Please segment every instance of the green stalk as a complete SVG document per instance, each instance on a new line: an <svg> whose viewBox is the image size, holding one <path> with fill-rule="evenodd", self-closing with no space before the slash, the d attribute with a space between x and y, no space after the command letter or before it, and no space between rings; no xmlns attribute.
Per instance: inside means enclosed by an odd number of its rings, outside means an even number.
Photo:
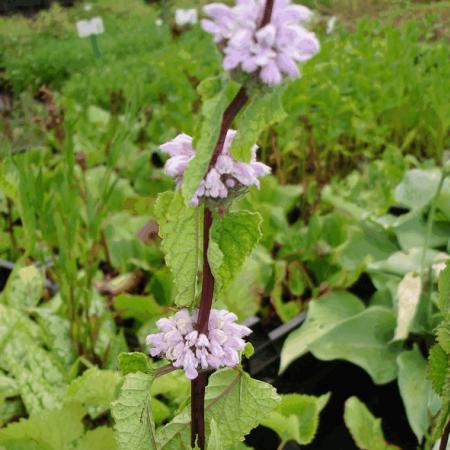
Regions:
<svg viewBox="0 0 450 450"><path fill-rule="evenodd" d="M427 322L431 327L432 311L432 302L429 294L430 288L430 271L427 267L426 260L427 253L429 248L437 205L437 200L442 190L447 174L445 170L443 170L436 192L432 200L429 214L427 220L427 226L425 240L421 256L420 275L423 293L427 294ZM428 272L426 278L425 274L426 270Z"/></svg>
<svg viewBox="0 0 450 450"><path fill-rule="evenodd" d="M435 194L432 200L431 206L429 214L427 221L427 226L425 240L421 257L420 274L423 286L425 284L426 256L428 251L432 233L434 218L436 211L436 206L437 200L442 190L446 177L448 174L444 171L443 171Z"/></svg>

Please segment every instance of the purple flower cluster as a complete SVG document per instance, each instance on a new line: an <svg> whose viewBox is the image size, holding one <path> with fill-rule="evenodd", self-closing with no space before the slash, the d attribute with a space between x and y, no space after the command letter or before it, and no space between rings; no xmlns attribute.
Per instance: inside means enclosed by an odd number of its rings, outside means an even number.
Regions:
<svg viewBox="0 0 450 450"><path fill-rule="evenodd" d="M252 157L249 163L234 160L230 155L229 150L232 142L236 133L236 130L228 130L222 152L217 159L215 165L211 168L202 181L191 201L192 204L197 205L201 197L211 198L215 199L228 197L229 191L234 190L236 191L243 187L248 187L252 185L259 187L259 178L270 173L270 167L256 160L256 154L258 147L255 145L252 149ZM195 150L192 146L192 138L185 134L179 134L177 137L161 146L162 151L168 154L169 158L166 163L165 168L165 172L170 176L174 177L178 188L181 185L184 172L189 162L195 155Z"/></svg>
<svg viewBox="0 0 450 450"><path fill-rule="evenodd" d="M319 51L320 46L315 34L305 29L302 25L311 18L312 14L308 8L300 5L291 4L289 0L275 0L270 21L267 25L260 27L264 12L265 0L238 0L233 8L220 3L213 3L205 6L204 11L211 18L202 20L202 26L204 30L212 34L216 43L220 44L224 54L223 67L227 70L232 70L240 66L243 71L250 73L259 71L260 80L269 85L277 85L281 83L284 75L296 79L300 74L296 63L308 60Z"/></svg>
<svg viewBox="0 0 450 450"><path fill-rule="evenodd" d="M156 323L161 332L147 336L146 342L150 347L150 355L164 357L172 362L173 366L184 369L187 378L194 379L198 376L198 369L217 369L223 367L235 367L239 362L239 356L238 352L244 348L245 343L243 338L252 332L249 328L235 323L237 316L225 310L212 309L210 314L208 332L207 334L198 333L195 327L198 311L196 309L191 316L187 309L181 309L173 317L159 319Z"/></svg>

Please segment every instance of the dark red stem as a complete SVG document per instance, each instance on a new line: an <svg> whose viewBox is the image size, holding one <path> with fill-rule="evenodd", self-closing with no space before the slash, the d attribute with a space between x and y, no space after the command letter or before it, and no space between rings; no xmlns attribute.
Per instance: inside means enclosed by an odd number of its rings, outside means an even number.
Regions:
<svg viewBox="0 0 450 450"><path fill-rule="evenodd" d="M228 130L229 130L233 121L237 115L246 103L248 101L248 97L246 93L245 87L242 86L238 92L235 96L230 104L225 111L223 115L219 137L209 163L208 167L207 172L215 165L219 156L222 152Z"/></svg>
<svg viewBox="0 0 450 450"><path fill-rule="evenodd" d="M197 322L197 329L199 333L207 333L210 312L212 307L215 282L207 256L208 253L210 229L212 224L212 211L206 206L204 211L203 230L204 235L203 244L203 268L202 287L199 311Z"/></svg>
<svg viewBox="0 0 450 450"><path fill-rule="evenodd" d="M441 438L440 447L439 445L439 450L446 450L449 438L450 430L450 421L449 421L446 426L444 430L443 434Z"/></svg>
<svg viewBox="0 0 450 450"><path fill-rule="evenodd" d="M212 211L205 205L204 214L203 237L203 268L202 287L197 324L197 330L201 333L207 333L210 313L212 307L214 290L214 279L208 259L208 252L210 235L210 231L212 224ZM197 445L200 450L205 450L204 396L208 377L208 373L199 373L198 377L191 382L191 447L193 448ZM231 126L233 121L248 101L248 96L243 85L224 112L222 119L219 137L208 165L207 172L215 165L220 154L222 153L227 133ZM272 15L274 0L267 0L260 28L269 23Z"/></svg>
<svg viewBox="0 0 450 450"><path fill-rule="evenodd" d="M196 446L202 450L205 450L205 432L204 409L204 404L205 390L208 377L208 373L199 373L198 377L191 382L191 447L195 448Z"/></svg>
<svg viewBox="0 0 450 450"><path fill-rule="evenodd" d="M207 333L210 313L212 307L215 282L207 256L209 247L210 231L212 223L212 212L206 205L204 210L203 233L203 266L202 287L197 324L197 330L201 333ZM191 445L193 449L196 444L200 450L205 450L204 400L204 396L208 375L202 372L196 379L191 382ZM208 172L215 164L218 157L222 152L226 136L234 119L245 104L248 98L244 87L241 88L225 111L223 115L219 137L210 161L208 168Z"/></svg>
<svg viewBox="0 0 450 450"><path fill-rule="evenodd" d="M272 14L274 2L274 0L267 0L266 3L264 12L263 17L261 22L260 27L261 28L268 24L270 22Z"/></svg>

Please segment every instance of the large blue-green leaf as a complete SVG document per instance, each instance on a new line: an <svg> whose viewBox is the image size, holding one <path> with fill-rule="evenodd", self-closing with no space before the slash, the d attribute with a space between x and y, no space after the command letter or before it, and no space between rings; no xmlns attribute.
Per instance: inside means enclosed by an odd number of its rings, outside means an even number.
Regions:
<svg viewBox="0 0 450 450"><path fill-rule="evenodd" d="M321 337L326 335L332 329L349 318L363 311L364 307L363 303L356 297L349 293L335 291L319 299L313 299L309 305L307 320L299 328L291 333L286 340L282 349L281 355L280 372L284 371L290 363L310 350L310 345Z"/></svg>
<svg viewBox="0 0 450 450"><path fill-rule="evenodd" d="M427 431L429 426L429 415L428 406L431 393L431 384L427 377L427 366L426 361L417 347L409 351L405 351L399 355L397 359L398 367L398 383L400 392L406 411L409 423L417 438L420 442Z"/></svg>
<svg viewBox="0 0 450 450"><path fill-rule="evenodd" d="M381 425L381 419L375 418L365 405L356 397L351 397L345 402L344 419L345 423L351 434L357 446L362 450L398 450L397 447L387 443L384 437Z"/></svg>

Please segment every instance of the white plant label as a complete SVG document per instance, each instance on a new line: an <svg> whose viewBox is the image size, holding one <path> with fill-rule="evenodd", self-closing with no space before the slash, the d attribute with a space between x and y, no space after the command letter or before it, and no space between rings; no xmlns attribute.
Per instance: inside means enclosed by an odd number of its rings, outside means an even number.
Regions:
<svg viewBox="0 0 450 450"><path fill-rule="evenodd" d="M175 12L175 21L178 26L192 25L197 23L198 19L197 9L177 9Z"/></svg>
<svg viewBox="0 0 450 450"><path fill-rule="evenodd" d="M78 34L80 38L84 38L88 37L92 35L98 35L104 33L104 28L103 21L101 17L94 17L89 20L81 20L76 23Z"/></svg>

